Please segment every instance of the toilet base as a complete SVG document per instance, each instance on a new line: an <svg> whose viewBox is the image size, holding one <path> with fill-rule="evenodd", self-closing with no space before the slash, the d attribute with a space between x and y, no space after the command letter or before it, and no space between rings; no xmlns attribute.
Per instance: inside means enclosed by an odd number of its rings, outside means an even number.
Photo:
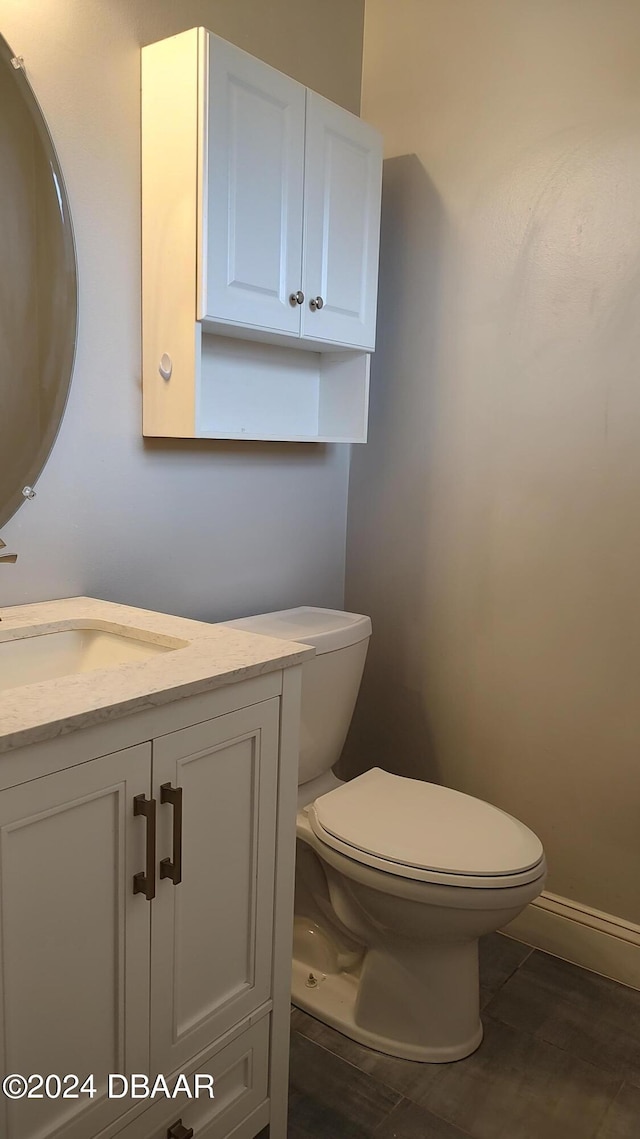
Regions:
<svg viewBox="0 0 640 1139"><path fill-rule="evenodd" d="M299 1008L347 1036L368 1047L386 1054L418 1062L447 1063L462 1059L474 1052L480 1045L483 1035L483 1028L479 1018L469 1038L458 1042L453 1046L428 1046L410 1043L383 1036L356 1023L355 1014L360 982L360 970L325 973L310 969L308 965L294 957L292 973L292 1001ZM310 973L317 984L309 984Z"/></svg>

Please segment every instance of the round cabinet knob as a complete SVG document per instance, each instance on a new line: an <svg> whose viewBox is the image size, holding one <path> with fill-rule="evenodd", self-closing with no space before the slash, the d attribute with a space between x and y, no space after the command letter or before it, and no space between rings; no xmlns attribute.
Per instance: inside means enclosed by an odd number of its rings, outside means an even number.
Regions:
<svg viewBox="0 0 640 1139"><path fill-rule="evenodd" d="M289 298L289 302L292 307L294 307L297 305L301 305L304 301L304 293L299 290L296 292L290 294Z"/></svg>
<svg viewBox="0 0 640 1139"><path fill-rule="evenodd" d="M317 296L309 301L309 308L313 311L319 310L323 308L324 304L323 298L321 296Z"/></svg>

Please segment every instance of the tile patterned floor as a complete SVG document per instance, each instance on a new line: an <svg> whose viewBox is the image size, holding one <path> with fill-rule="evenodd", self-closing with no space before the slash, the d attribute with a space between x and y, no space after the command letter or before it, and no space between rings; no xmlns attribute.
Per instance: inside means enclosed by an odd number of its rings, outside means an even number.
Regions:
<svg viewBox="0 0 640 1139"><path fill-rule="evenodd" d="M485 1036L482 1047L469 1059L446 1065L424 1065L389 1057L368 1050L294 1008L292 1015L289 1139L640 1139L640 993L496 934L481 942L481 996Z"/></svg>

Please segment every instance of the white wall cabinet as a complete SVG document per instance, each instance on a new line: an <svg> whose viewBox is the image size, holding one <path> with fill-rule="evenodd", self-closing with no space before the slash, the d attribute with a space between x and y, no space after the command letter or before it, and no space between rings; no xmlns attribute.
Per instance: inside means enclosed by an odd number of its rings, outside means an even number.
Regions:
<svg viewBox="0 0 640 1139"><path fill-rule="evenodd" d="M142 91L143 215L143 378L145 435L362 441L366 439L369 361L375 342L382 152L380 135L360 119L204 29L194 29L143 49Z"/></svg>
<svg viewBox="0 0 640 1139"><path fill-rule="evenodd" d="M0 790L0 975L1 1073L95 1076L98 1095L0 1101L0 1133L7 1139L166 1139L167 1135L205 1139L250 1139L269 1121L274 1137L285 1138L286 1068L296 777L292 744L297 731L299 680L291 674L277 674L126 719L114 725L71 737L67 768ZM215 1098L136 1101L106 1097L107 1073L146 1073L150 1076L197 1072L213 1074ZM121 736L149 735L149 741L91 758ZM26 749L28 763L52 764L45 745Z"/></svg>

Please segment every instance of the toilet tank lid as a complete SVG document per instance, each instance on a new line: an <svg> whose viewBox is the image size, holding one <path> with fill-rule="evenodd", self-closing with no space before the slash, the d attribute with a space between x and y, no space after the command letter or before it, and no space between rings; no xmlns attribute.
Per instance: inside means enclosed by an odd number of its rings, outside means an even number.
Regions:
<svg viewBox="0 0 640 1139"><path fill-rule="evenodd" d="M257 615L226 622L225 625L250 632L314 646L318 655L355 644L371 636L371 621L368 616L329 609L302 606L296 608Z"/></svg>

